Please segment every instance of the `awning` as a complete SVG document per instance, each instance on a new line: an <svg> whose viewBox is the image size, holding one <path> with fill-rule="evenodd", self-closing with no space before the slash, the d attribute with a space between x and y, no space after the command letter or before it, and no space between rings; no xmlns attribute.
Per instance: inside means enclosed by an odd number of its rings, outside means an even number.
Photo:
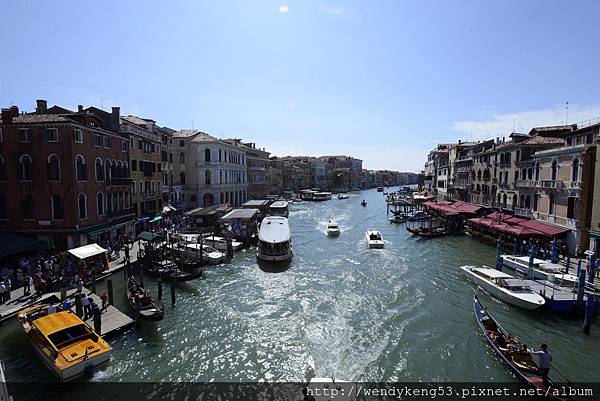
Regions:
<svg viewBox="0 0 600 401"><path fill-rule="evenodd" d="M139 239L150 242L158 238L162 238L162 236L158 234L145 231L143 231L136 237Z"/></svg>
<svg viewBox="0 0 600 401"><path fill-rule="evenodd" d="M46 248L46 244L42 241L33 238L21 236L10 233L0 233L0 258L2 258L25 252L31 252L44 251Z"/></svg>
<svg viewBox="0 0 600 401"><path fill-rule="evenodd" d="M68 251L71 254L80 259L84 259L98 255L108 251L97 244L93 243L94 244L89 244L81 247L72 249Z"/></svg>
<svg viewBox="0 0 600 401"><path fill-rule="evenodd" d="M158 216L154 217L151 221L150 219L149 223L153 223L158 221L162 219L162 216Z"/></svg>
<svg viewBox="0 0 600 401"><path fill-rule="evenodd" d="M222 220L239 219L248 220L254 217L259 211L258 209L235 209L233 210L222 217Z"/></svg>
<svg viewBox="0 0 600 401"><path fill-rule="evenodd" d="M520 223L519 225L523 227L529 228L529 229L541 232L549 236L554 237L561 236L565 234L571 230L567 229L547 224L537 221L532 220L530 221L526 220L526 221Z"/></svg>

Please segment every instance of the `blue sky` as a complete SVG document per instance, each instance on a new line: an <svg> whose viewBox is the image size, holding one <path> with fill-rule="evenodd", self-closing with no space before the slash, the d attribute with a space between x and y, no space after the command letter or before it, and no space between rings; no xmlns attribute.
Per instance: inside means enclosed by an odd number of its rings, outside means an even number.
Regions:
<svg viewBox="0 0 600 401"><path fill-rule="evenodd" d="M363 159L365 167L419 171L428 152L436 143L465 139L482 139L508 135L513 127L524 132L536 125L564 123L565 101L569 101L569 123L600 116L600 34L597 27L600 1L376 1L241 0L227 1L152 2L148 1L115 2L17 1L4 3L0 33L3 40L0 68L0 102L3 108L12 103L31 112L38 97L73 109L78 104L91 105L120 106L122 113L153 118L161 125L178 129L196 127L219 137L241 137L277 154L350 154Z"/></svg>

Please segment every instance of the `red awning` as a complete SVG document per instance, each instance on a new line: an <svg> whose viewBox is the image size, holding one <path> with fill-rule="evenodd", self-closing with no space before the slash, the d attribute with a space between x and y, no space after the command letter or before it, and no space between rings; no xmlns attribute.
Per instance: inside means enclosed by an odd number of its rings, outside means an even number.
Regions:
<svg viewBox="0 0 600 401"><path fill-rule="evenodd" d="M551 237L555 237L562 236L571 230L567 229L531 220L531 221L527 220L519 224L520 226L528 228L532 230L538 231L542 233Z"/></svg>

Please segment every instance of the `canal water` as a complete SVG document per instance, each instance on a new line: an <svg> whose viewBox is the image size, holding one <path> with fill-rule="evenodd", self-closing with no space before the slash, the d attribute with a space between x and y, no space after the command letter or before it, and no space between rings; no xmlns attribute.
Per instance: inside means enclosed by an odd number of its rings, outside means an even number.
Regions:
<svg viewBox="0 0 600 401"><path fill-rule="evenodd" d="M165 291L166 317L159 323L146 322L111 340L114 351L112 362L94 373L90 381L156 382L221 381L236 382L268 380L303 381L316 376L358 381L515 381L484 343L473 316L472 303L475 286L460 274L459 266L466 264L495 264L495 249L465 236L428 239L412 237L403 226L387 222L385 197L373 190L351 194L347 200L334 199L319 203L297 203L289 205L294 255L289 269L278 273L264 271L257 265L253 248L237 253L230 264L207 269L203 279L178 285L176 307L169 306L168 287ZM548 343L560 371L576 381L596 381L600 370L598 327L593 326L591 337L581 333L582 317L564 318L541 311L523 311L482 294L481 299L501 324L528 344L537 347L541 341ZM54 380L34 352L16 321L12 320L0 326L0 357L6 364L8 381L30 382ZM380 229L386 242L384 250L368 250L364 236L366 229ZM122 274L116 274L116 305L131 315L127 305ZM325 229L328 218L337 221L342 231L339 238L327 238ZM156 295L156 283L146 276L146 283ZM363 198L369 203L366 208L359 205Z"/></svg>

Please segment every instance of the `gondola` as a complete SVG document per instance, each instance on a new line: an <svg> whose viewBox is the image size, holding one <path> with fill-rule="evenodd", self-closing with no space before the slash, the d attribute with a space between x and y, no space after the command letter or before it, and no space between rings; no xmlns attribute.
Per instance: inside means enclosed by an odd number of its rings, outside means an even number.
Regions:
<svg viewBox="0 0 600 401"><path fill-rule="evenodd" d="M139 307L139 315L141 319L152 321L159 321L163 319L164 315L164 307L162 303L156 302L148 292L137 282L133 276L130 276L128 280L127 289L127 293L128 301L133 310L138 310Z"/></svg>
<svg viewBox="0 0 600 401"><path fill-rule="evenodd" d="M154 277L160 278L165 281L168 282L173 279L176 282L186 282L198 278L202 276L202 271L201 269L195 272L187 272L180 269L172 264L166 266L159 264L151 265L147 263L142 263L144 270L150 275Z"/></svg>
<svg viewBox="0 0 600 401"><path fill-rule="evenodd" d="M502 336L506 339L512 338L509 333L500 326L483 306L479 300L476 293L473 300L473 305L476 318L483 335L486 339L498 358L509 367L512 372L520 379L527 383L530 387L542 390L546 394L547 389L541 377L538 373L539 369L537 365L533 360L530 355L520 355L516 354L511 357L500 350L495 337ZM556 400L568 400L568 398L552 396L552 390L548 393L548 398ZM550 388L560 389L556 383L549 378Z"/></svg>
<svg viewBox="0 0 600 401"><path fill-rule="evenodd" d="M424 227L414 228L406 227L407 231L411 233L420 237L427 238L433 238L440 237L446 235L450 233L447 229L443 228L422 228Z"/></svg>

